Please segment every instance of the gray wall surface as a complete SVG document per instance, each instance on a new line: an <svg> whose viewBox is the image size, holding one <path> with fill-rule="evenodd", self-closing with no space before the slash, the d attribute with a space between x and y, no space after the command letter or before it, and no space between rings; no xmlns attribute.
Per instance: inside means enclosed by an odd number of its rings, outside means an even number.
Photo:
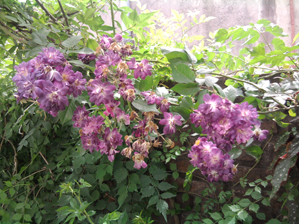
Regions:
<svg viewBox="0 0 299 224"><path fill-rule="evenodd" d="M256 22L260 19L266 19L280 26L288 36L283 38L287 46L291 46L292 42L292 37L298 33L299 33L299 0L139 0L140 4L142 5L146 4L146 8L150 10L159 10L167 17L171 17L171 9L176 9L179 13L183 13L186 15L189 11L193 11L195 10L200 11L198 18L203 14L207 16L213 16L217 18L205 23L204 23L195 27L190 30L189 36L194 35L203 35L208 37L209 33L221 28L228 28L237 25L245 25ZM293 11L294 18L293 21L295 34L291 32L291 11ZM131 1L129 6L133 9L138 9L136 1ZM291 9L290 4L294 6ZM299 38L295 41L298 42Z"/></svg>

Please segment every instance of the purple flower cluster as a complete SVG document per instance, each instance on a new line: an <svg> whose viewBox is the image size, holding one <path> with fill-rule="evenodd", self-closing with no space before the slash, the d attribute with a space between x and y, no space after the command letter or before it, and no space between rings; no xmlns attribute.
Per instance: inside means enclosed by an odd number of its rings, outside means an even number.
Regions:
<svg viewBox="0 0 299 224"><path fill-rule="evenodd" d="M151 75L151 66L147 64L146 60L144 60L139 64L135 62L135 58L128 62L125 61L125 57L131 55L132 53L130 45L126 44L123 44L123 39L120 34L116 34L114 38L111 38L105 35L102 38L100 42L99 49L100 55L96 59L96 64L95 75L97 80L100 80L100 82L109 82L110 85L114 85L115 89L109 88L111 93L116 90L124 99L132 102L135 98L135 89L133 84L131 80L127 78L129 70L135 70L134 73L137 71L137 76L134 77L137 78L142 75L143 79L148 75ZM89 92L92 92L93 84L88 88ZM145 68L139 68L143 66ZM131 62L134 61L134 64Z"/></svg>
<svg viewBox="0 0 299 224"><path fill-rule="evenodd" d="M223 155L222 152L226 153L231 150L233 144L244 144L253 137L258 140L266 139L268 131L259 129L261 122L257 120L258 116L257 110L246 102L239 104L234 104L227 99L223 99L216 95L212 94L211 96L207 94L203 98L204 102L190 115L191 121L196 127L201 126L203 134L207 134L207 138L212 141L207 141L207 139L199 139L200 143L194 145L189 155L192 160L192 164L193 164L201 168L204 174L207 174L210 181L217 181L219 178L225 181L231 179L234 172L230 173L215 170L213 164L217 163L216 167L223 169L223 164L230 164L231 162L228 154ZM207 156L204 152L206 148L209 151Z"/></svg>
<svg viewBox="0 0 299 224"><path fill-rule="evenodd" d="M122 141L122 136L115 127L112 131L109 127L104 128L104 118L101 116L96 116L90 117L88 112L84 106L82 108L78 106L73 116L74 127L81 127L80 132L83 148L92 152L95 150L108 155L108 159L112 162L114 159L115 154L119 152L115 149L122 144L123 140Z"/></svg>
<svg viewBox="0 0 299 224"><path fill-rule="evenodd" d="M233 160L231 159L229 154L223 154L222 150L221 150L212 142L207 140L207 138L202 138L200 137L195 143L192 147L188 157L192 158L191 159L191 163L192 165L200 168L203 175L207 175L207 179L211 182L220 180L227 181L231 179L237 170L233 164Z"/></svg>
<svg viewBox="0 0 299 224"><path fill-rule="evenodd" d="M62 53L57 50L53 47L48 48L44 48L37 57L27 62L23 62L17 66L15 66L16 74L12 79L16 84L18 88L18 91L15 95L18 101L33 99L37 99L41 108L55 117L60 110L64 110L67 105L69 104L67 96L73 94L74 98L80 95L85 88L86 81L80 72L74 72L71 65L68 64Z"/></svg>
<svg viewBox="0 0 299 224"><path fill-rule="evenodd" d="M256 108L246 102L239 104L234 104L227 99L223 99L216 95L212 94L211 96L207 94L203 96L204 103L200 105L196 111L190 115L191 121L196 127L201 126L203 134L207 134L209 139L213 140L217 146L226 152L231 151L232 145L236 143L241 144L246 143L248 140L256 135L254 131L252 130L254 126L259 127L261 123L258 119L258 114ZM257 132L259 134L259 139L262 140L266 138L267 131Z"/></svg>

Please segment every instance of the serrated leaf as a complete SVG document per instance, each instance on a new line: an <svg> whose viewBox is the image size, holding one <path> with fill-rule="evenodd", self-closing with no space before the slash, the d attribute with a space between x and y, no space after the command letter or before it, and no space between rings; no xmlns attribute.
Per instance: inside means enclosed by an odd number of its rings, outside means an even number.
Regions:
<svg viewBox="0 0 299 224"><path fill-rule="evenodd" d="M258 200L262 198L262 197L261 193L254 191L251 195L252 198L256 200Z"/></svg>
<svg viewBox="0 0 299 224"><path fill-rule="evenodd" d="M248 206L251 202L249 199L241 199L238 203L240 206L244 208Z"/></svg>
<svg viewBox="0 0 299 224"><path fill-rule="evenodd" d="M32 40L36 43L43 46L46 46L48 42L47 38L48 34L49 36L50 30L45 29L41 29L41 30L36 31L32 33Z"/></svg>
<svg viewBox="0 0 299 224"><path fill-rule="evenodd" d="M157 203L159 199L159 196L157 195L155 195L151 197L148 203L148 204L147 208L152 205Z"/></svg>
<svg viewBox="0 0 299 224"><path fill-rule="evenodd" d="M167 222L167 215L168 205L166 201L160 199L157 204L156 207L163 216L166 222Z"/></svg>
<svg viewBox="0 0 299 224"><path fill-rule="evenodd" d="M260 206L258 204L252 203L251 205L250 203L249 210L250 210L255 212L256 214Z"/></svg>
<svg viewBox="0 0 299 224"><path fill-rule="evenodd" d="M60 111L58 114L58 116L61 122L61 124L64 124L72 120L73 114L76 109L74 100L71 100L70 104L68 105L64 111Z"/></svg>
<svg viewBox="0 0 299 224"><path fill-rule="evenodd" d="M273 188L271 193L270 198L271 199L279 189L282 182L287 180L289 170L294 166L296 162L298 157L297 156L281 160L276 167L274 172L272 181L271 181Z"/></svg>
<svg viewBox="0 0 299 224"><path fill-rule="evenodd" d="M168 199L169 198L176 197L176 195L169 192L164 192L166 193L162 193L161 196L163 199Z"/></svg>
<svg viewBox="0 0 299 224"><path fill-rule="evenodd" d="M270 202L268 198L264 198L262 201L262 204L266 206L271 206Z"/></svg>
<svg viewBox="0 0 299 224"><path fill-rule="evenodd" d="M231 211L236 212L240 211L241 209L241 207L237 205L230 205L232 206L228 206Z"/></svg>
<svg viewBox="0 0 299 224"><path fill-rule="evenodd" d="M172 188L176 188L175 187L167 182L162 182L160 183L159 183L157 187L162 191L166 191Z"/></svg>
<svg viewBox="0 0 299 224"><path fill-rule="evenodd" d="M223 89L223 91L228 99L233 102L234 102L235 98L238 96L238 92L237 89L232 86L228 86L227 88Z"/></svg>
<svg viewBox="0 0 299 224"><path fill-rule="evenodd" d="M160 113L157 109L155 104L151 105L148 105L147 102L140 99L136 100L131 104L135 107L135 108L142 112L153 112Z"/></svg>
<svg viewBox="0 0 299 224"><path fill-rule="evenodd" d="M128 173L127 169L123 168L118 168L120 169L115 170L114 175L114 177L118 184L119 183L123 181L123 180L127 178L128 174Z"/></svg>
<svg viewBox="0 0 299 224"><path fill-rule="evenodd" d="M82 38L82 36L80 35L78 36L73 36L67 39L61 43L64 47L71 48L78 44Z"/></svg>
<svg viewBox="0 0 299 224"><path fill-rule="evenodd" d="M246 217L247 219L248 213L244 210L242 210L237 213L237 217L242 220L245 221Z"/></svg>
<svg viewBox="0 0 299 224"><path fill-rule="evenodd" d="M182 95L192 95L196 94L199 90L199 87L197 83L190 83L186 84L180 83L176 85L171 89L174 91Z"/></svg>
<svg viewBox="0 0 299 224"><path fill-rule="evenodd" d="M172 74L174 81L181 83L190 83L194 82L195 78L195 74L188 66L184 64L180 64L174 65L171 64L170 66L172 70Z"/></svg>
<svg viewBox="0 0 299 224"><path fill-rule="evenodd" d="M167 173L165 170L161 169L157 169L151 172L151 175L152 173L154 179L157 180L162 180L166 178L168 174Z"/></svg>
<svg viewBox="0 0 299 224"><path fill-rule="evenodd" d="M258 213L257 212L256 217L261 220L266 220L266 217L264 213Z"/></svg>
<svg viewBox="0 0 299 224"><path fill-rule="evenodd" d="M119 207L121 207L128 195L128 191L127 186L122 186L118 191L118 196L119 194L118 201Z"/></svg>
<svg viewBox="0 0 299 224"><path fill-rule="evenodd" d="M142 197L142 198L147 197L148 197L154 194L155 190L156 189L152 186L147 186L141 189Z"/></svg>
<svg viewBox="0 0 299 224"><path fill-rule="evenodd" d="M269 220L266 224L281 224L282 222L277 219L273 219Z"/></svg>
<svg viewBox="0 0 299 224"><path fill-rule="evenodd" d="M217 212L213 212L215 213L209 213L212 218L216 221L223 219L222 218L221 214Z"/></svg>

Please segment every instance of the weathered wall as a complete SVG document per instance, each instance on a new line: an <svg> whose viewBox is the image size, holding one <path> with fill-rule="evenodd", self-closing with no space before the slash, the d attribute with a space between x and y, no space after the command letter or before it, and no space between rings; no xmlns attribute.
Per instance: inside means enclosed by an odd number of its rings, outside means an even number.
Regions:
<svg viewBox="0 0 299 224"><path fill-rule="evenodd" d="M139 0L142 5L146 4L148 10L159 10L167 17L171 17L171 10L174 9L181 13L187 14L190 11L196 10L207 16L213 16L217 18L208 22L195 27L191 29L189 35L201 35L208 36L210 31L214 31L220 28L228 28L237 25L245 25L256 22L260 19L266 19L282 27L285 33L290 36L283 38L287 46L290 46L292 42L291 33L290 0ZM299 32L299 0L293 0L295 19L294 17L295 35ZM129 3L132 9L137 8L135 0Z"/></svg>

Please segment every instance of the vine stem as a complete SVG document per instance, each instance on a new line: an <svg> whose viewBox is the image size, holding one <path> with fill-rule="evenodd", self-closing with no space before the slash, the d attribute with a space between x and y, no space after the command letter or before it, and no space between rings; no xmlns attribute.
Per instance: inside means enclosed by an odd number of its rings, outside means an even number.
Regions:
<svg viewBox="0 0 299 224"><path fill-rule="evenodd" d="M109 0L110 5L111 17L112 23L113 31L114 37L116 33L115 30L115 24L114 15L113 4L113 0Z"/></svg>
<svg viewBox="0 0 299 224"><path fill-rule="evenodd" d="M60 0L57 0L59 4L61 10L64 18L65 20L66 26L69 27L69 23L65 12L61 3ZM70 31L68 27L67 30L67 31L70 36Z"/></svg>
<svg viewBox="0 0 299 224"><path fill-rule="evenodd" d="M243 178L246 178L250 172L254 169L259 162L260 162L262 154L260 157L254 165L254 166L250 168L248 172L245 174ZM263 152L265 148L271 140L273 136L273 133L270 138L267 142L263 148ZM232 186L234 187L240 183L240 181L237 182L237 183Z"/></svg>

